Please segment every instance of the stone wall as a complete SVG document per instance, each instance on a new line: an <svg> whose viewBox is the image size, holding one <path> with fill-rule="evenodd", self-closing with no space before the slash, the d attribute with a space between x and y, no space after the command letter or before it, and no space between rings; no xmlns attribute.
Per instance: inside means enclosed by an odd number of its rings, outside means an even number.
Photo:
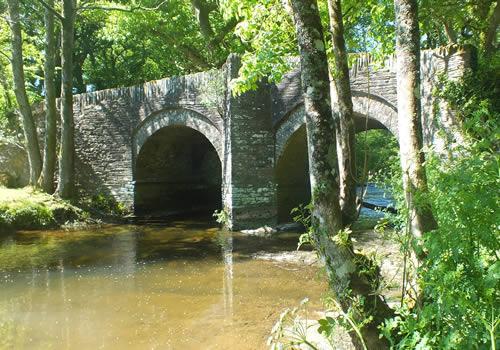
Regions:
<svg viewBox="0 0 500 350"><path fill-rule="evenodd" d="M239 96L228 95L227 104L225 134L227 145L225 172L224 206L229 215L230 221L229 225L232 229L249 228L275 224L277 216L276 193L276 186L274 176L274 135L271 116L271 99L270 88L268 84L262 83L257 90L247 92ZM231 55L227 61L228 79L237 78L240 62L237 56Z"/></svg>

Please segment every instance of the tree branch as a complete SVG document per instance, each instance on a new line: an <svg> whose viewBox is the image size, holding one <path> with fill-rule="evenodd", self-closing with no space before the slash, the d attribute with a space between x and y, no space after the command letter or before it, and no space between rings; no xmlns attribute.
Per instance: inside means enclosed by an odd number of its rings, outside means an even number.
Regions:
<svg viewBox="0 0 500 350"><path fill-rule="evenodd" d="M58 12L52 7L49 5L43 0L37 0L40 4L48 10L57 18L62 22L65 21L65 18Z"/></svg>
<svg viewBox="0 0 500 350"><path fill-rule="evenodd" d="M217 35L211 40L209 45L213 47L214 46L219 46L219 45L224 39L228 33L234 29L239 22L236 18L233 18L228 21Z"/></svg>
<svg viewBox="0 0 500 350"><path fill-rule="evenodd" d="M12 58L8 55L2 51L0 51L0 54L6 58L9 62L12 62Z"/></svg>

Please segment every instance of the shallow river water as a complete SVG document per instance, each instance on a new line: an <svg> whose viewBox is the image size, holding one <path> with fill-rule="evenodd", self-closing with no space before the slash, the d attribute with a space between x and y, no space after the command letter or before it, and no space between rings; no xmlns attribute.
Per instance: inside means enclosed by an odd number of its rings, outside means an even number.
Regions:
<svg viewBox="0 0 500 350"><path fill-rule="evenodd" d="M271 252L296 249L297 234L284 233L270 239L233 234L196 222L178 221L165 226L111 226L89 231L67 232L62 231L17 233L0 239L0 348L17 349L263 349L270 330L284 308L296 306L304 297L309 297L311 306L320 308L322 296L326 294L326 285L317 267L301 266L252 259L251 254L262 251Z"/></svg>

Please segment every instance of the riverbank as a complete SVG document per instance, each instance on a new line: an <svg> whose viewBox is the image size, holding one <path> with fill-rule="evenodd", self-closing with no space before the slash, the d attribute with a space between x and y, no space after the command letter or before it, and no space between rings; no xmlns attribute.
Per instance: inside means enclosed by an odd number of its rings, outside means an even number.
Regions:
<svg viewBox="0 0 500 350"><path fill-rule="evenodd" d="M88 212L74 205L69 202L29 187L18 189L12 189L0 187L0 233L11 231L20 230L53 229L58 228L79 227L96 224L100 221L92 218Z"/></svg>

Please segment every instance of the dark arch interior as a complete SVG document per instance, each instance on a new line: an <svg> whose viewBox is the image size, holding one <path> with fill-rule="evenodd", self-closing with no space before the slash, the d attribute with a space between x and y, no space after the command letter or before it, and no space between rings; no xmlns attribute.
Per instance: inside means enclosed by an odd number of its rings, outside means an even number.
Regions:
<svg viewBox="0 0 500 350"><path fill-rule="evenodd" d="M278 216L278 221L282 223L292 221L291 210L301 204L308 204L311 198L309 172L307 138L305 125L303 125L290 137L277 164L276 176L277 184Z"/></svg>
<svg viewBox="0 0 500 350"><path fill-rule="evenodd" d="M221 185L222 179L221 162L215 149L206 137L196 130L183 126L171 126L161 129L152 135L143 145L137 158L135 173L135 215L167 216L176 214L209 213L221 208Z"/></svg>
<svg viewBox="0 0 500 350"><path fill-rule="evenodd" d="M354 118L355 131L356 133L365 131L366 130L378 129L387 130L386 126L379 121L373 118L369 117L367 119L366 115L358 114L360 113L355 113Z"/></svg>

